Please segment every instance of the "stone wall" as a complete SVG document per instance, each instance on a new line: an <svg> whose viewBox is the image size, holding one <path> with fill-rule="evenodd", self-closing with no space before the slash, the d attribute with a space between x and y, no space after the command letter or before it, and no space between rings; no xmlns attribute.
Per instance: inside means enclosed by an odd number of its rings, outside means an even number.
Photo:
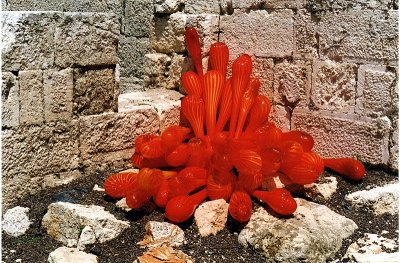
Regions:
<svg viewBox="0 0 400 263"><path fill-rule="evenodd" d="M2 0L2 48L2 151L3 203L6 205L22 195L35 192L41 188L65 183L78 177L128 166L134 136L146 132L158 132L168 125L176 122L179 115L179 94L173 90L180 90L180 75L192 67L183 43L185 26L195 26L200 32L205 66L209 47L215 41L225 41L230 48L232 60L244 51L252 56L254 63L253 75L261 79L263 92L273 103L272 119L285 129L301 129L310 132L316 138L316 151L325 156L352 156L373 164L382 164L397 170L398 150L398 40L397 25L398 8L396 0L356 1L294 0L281 1L271 0L129 0L81 1L74 0L50 1Z"/></svg>

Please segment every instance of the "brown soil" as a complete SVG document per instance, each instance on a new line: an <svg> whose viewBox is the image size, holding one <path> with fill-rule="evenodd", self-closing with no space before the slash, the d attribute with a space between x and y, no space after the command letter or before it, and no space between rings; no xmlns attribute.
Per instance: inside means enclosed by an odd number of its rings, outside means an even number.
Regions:
<svg viewBox="0 0 400 263"><path fill-rule="evenodd" d="M102 244L87 246L86 252L98 255L99 262L118 263L131 263L145 251L136 244L143 239L145 225L149 220L166 221L162 211L156 210L149 212L123 212L115 207L115 200L106 197L103 192L92 191L94 184L101 186L104 180L112 172L100 175L82 178L66 185L44 190L34 195L28 196L15 203L17 205L30 208L29 216L34 223L25 235L16 238L2 234L2 262L14 262L18 259L22 259L22 262L47 262L49 253L63 245L50 237L41 226L41 220L45 213L49 204L56 201L66 201L89 205L93 204L103 206L108 211L112 213L119 219L130 220L131 227L113 240ZM334 258L341 258L345 252L348 246L366 233L380 234L384 230L390 232L385 237L398 240L398 215L394 216L386 214L376 217L369 208L354 208L343 198L346 194L380 185L397 180L397 175L374 169L368 169L366 178L361 183L354 183L341 179L338 175L338 190L330 200L318 200L317 202L327 206L334 211L356 222L359 227L351 237L344 241L343 245ZM193 220L181 225L185 233L186 243L178 248L190 256L197 262L265 262L261 255L250 248L244 248L237 242L237 236L243 226L229 218L226 228L215 236L201 237ZM300 192L298 196L305 198ZM333 174L326 171L325 175ZM11 250L17 251L12 254Z"/></svg>

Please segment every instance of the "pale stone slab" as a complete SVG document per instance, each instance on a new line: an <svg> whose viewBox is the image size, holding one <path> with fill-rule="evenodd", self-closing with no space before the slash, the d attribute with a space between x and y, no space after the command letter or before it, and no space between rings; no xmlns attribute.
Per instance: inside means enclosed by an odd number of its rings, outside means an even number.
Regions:
<svg viewBox="0 0 400 263"><path fill-rule="evenodd" d="M304 0L232 0L232 8L237 9L280 9L284 8L291 9L299 9L303 7L304 7L306 1Z"/></svg>
<svg viewBox="0 0 400 263"><path fill-rule="evenodd" d="M294 47L293 28L293 14L291 10L274 11L270 13L264 10L256 10L258 11L242 12L238 11L231 15L225 15L220 17L220 29L222 32L220 35L220 41L228 43L230 50L230 57L234 58L241 53L245 53L261 57L285 57L291 55Z"/></svg>
<svg viewBox="0 0 400 263"><path fill-rule="evenodd" d="M318 58L318 36L316 33L318 23L316 23L312 14L301 8L294 16L294 31L295 45L295 49L292 55L297 58L311 59Z"/></svg>
<svg viewBox="0 0 400 263"><path fill-rule="evenodd" d="M49 254L48 261L50 263L68 263L77 262L94 263L98 263L97 256L87 253L80 251L76 248L60 247L55 250Z"/></svg>
<svg viewBox="0 0 400 263"><path fill-rule="evenodd" d="M315 112L299 109L295 109L292 114L291 121L291 129L304 131L312 135L315 141L314 151L325 158L354 157L362 161L377 164L387 164L389 157L388 148L390 128L391 125L389 119L386 117L374 119L366 118L361 118L355 115L335 114L322 111Z"/></svg>
<svg viewBox="0 0 400 263"><path fill-rule="evenodd" d="M19 75L19 85L20 91L19 95L20 101L20 121L21 125L44 124L44 107L43 103L44 99L43 82L43 71L39 70L29 70L27 71L20 71L18 77Z"/></svg>
<svg viewBox="0 0 400 263"><path fill-rule="evenodd" d="M19 87L17 77L13 73L9 72L2 72L2 127L17 127L19 124L19 118L20 113L19 110L20 106L19 97Z"/></svg>
<svg viewBox="0 0 400 263"><path fill-rule="evenodd" d="M220 0L185 0L184 3L184 9L185 13L193 14L208 13L219 14L220 12Z"/></svg>

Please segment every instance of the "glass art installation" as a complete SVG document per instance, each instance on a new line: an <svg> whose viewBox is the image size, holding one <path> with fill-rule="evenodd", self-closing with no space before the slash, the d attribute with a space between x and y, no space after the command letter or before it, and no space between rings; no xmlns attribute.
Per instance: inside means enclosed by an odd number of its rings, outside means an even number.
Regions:
<svg viewBox="0 0 400 263"><path fill-rule="evenodd" d="M192 216L197 206L206 199L214 200L222 198L229 202L229 214L238 222L248 222L252 212L252 198L262 201L277 214L285 216L295 213L297 206L296 201L287 189L266 187L264 183L278 177L284 185L298 184L303 185L315 182L323 172L326 167L352 180L360 180L365 176L365 170L363 164L352 158L324 159L313 151L314 141L312 136L303 131L294 131L284 132L267 119L271 108L270 101L266 96L259 94L260 82L257 78L251 77L253 67L251 57L246 54L239 55L232 64L231 77L227 79L227 71L229 52L227 45L220 42L212 44L209 51L209 71L203 72L200 41L196 28L186 28L185 37L187 49L197 72L188 71L181 76L182 85L187 95L181 101L181 124L168 127L160 135L152 134L144 134L135 138L135 152L131 159L135 167L140 168L139 173L116 173L105 180L104 187L107 195L116 198L126 197L126 204L133 209L138 209L150 202L165 210L165 217L172 222L179 223L186 221Z"/></svg>

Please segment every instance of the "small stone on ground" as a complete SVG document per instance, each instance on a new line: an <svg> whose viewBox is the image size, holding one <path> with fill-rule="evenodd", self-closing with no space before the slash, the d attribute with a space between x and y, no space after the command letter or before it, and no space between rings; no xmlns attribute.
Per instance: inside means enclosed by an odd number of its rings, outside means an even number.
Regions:
<svg viewBox="0 0 400 263"><path fill-rule="evenodd" d="M204 237L212 234L214 235L224 228L227 221L228 209L229 204L223 199L219 199L211 201L202 203L196 210L194 216L197 225L199 230L200 235Z"/></svg>
<svg viewBox="0 0 400 263"><path fill-rule="evenodd" d="M177 226L173 224L167 222L163 222L149 221L145 227L146 233L144 239L138 243L140 246L147 247L174 246L178 246L182 245L185 239L183 230Z"/></svg>
<svg viewBox="0 0 400 263"><path fill-rule="evenodd" d="M165 262L172 263L194 263L194 260L192 259L187 255L181 251L179 250L175 250L171 247L167 247L163 246L164 247L151 248L147 251L135 261L133 262L136 263L161 263Z"/></svg>
<svg viewBox="0 0 400 263"><path fill-rule="evenodd" d="M49 263L98 263L97 256L80 251L78 249L74 248L62 247L60 247L50 253L48 260Z"/></svg>
<svg viewBox="0 0 400 263"><path fill-rule="evenodd" d="M7 210L3 217L2 230L7 234L16 237L23 235L29 228L29 227L32 223L29 219L28 215L26 214L29 212L29 208L17 206L11 209Z"/></svg>

